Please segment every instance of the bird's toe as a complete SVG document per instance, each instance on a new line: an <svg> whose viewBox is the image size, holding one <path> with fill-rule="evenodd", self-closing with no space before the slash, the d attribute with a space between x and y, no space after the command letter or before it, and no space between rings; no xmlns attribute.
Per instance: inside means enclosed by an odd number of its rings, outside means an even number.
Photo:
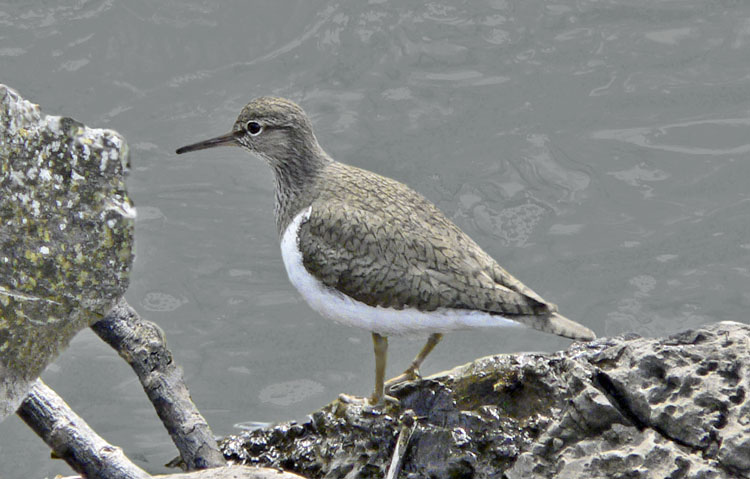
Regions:
<svg viewBox="0 0 750 479"><path fill-rule="evenodd" d="M408 369L401 374L385 382L386 389L389 389L399 384L410 381L421 380L422 377L420 371L417 369Z"/></svg>

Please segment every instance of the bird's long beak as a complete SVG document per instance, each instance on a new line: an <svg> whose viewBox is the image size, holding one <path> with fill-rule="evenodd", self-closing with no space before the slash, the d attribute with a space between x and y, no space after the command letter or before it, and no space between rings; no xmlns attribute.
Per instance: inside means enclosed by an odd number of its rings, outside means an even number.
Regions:
<svg viewBox="0 0 750 479"><path fill-rule="evenodd" d="M181 147L176 150L176 154L180 154L220 146L240 146L234 132L230 132L230 133L217 137Z"/></svg>

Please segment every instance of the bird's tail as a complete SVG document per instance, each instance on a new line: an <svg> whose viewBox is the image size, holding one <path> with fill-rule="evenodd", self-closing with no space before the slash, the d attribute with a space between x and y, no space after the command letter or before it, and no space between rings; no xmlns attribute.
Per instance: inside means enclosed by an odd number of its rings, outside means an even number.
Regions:
<svg viewBox="0 0 750 479"><path fill-rule="evenodd" d="M596 338L595 333L588 328L561 315L556 312L543 316L527 316L519 321L535 329L545 332L577 340L592 340Z"/></svg>

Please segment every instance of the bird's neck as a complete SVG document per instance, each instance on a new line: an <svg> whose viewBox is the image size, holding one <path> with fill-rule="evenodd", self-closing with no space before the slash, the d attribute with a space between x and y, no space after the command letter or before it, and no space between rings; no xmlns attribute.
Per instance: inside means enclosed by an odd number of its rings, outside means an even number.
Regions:
<svg viewBox="0 0 750 479"><path fill-rule="evenodd" d="M318 179L325 167L334 161L318 146L316 151L310 151L291 157L287 157L283 163L279 162L272 164L275 181L275 218L279 234L282 235L285 229L295 216L312 202L315 196L311 191L311 187Z"/></svg>

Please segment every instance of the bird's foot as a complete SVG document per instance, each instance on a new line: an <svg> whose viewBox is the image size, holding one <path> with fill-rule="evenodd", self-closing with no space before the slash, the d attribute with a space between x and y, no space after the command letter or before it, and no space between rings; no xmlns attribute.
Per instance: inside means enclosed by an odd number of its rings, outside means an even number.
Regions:
<svg viewBox="0 0 750 479"><path fill-rule="evenodd" d="M401 374L385 382L385 387L387 390L392 388L394 386L406 382L418 380L423 379L418 368L412 368L410 367Z"/></svg>
<svg viewBox="0 0 750 479"><path fill-rule="evenodd" d="M338 398L341 403L359 406L366 410L382 409L390 405L393 406L400 407L400 401L395 397L385 394L381 396L374 394L368 398L361 397L345 394L339 394Z"/></svg>
<svg viewBox="0 0 750 479"><path fill-rule="evenodd" d="M342 393L337 397L341 403L347 404L362 405L367 404L367 398L355 396L343 393Z"/></svg>

